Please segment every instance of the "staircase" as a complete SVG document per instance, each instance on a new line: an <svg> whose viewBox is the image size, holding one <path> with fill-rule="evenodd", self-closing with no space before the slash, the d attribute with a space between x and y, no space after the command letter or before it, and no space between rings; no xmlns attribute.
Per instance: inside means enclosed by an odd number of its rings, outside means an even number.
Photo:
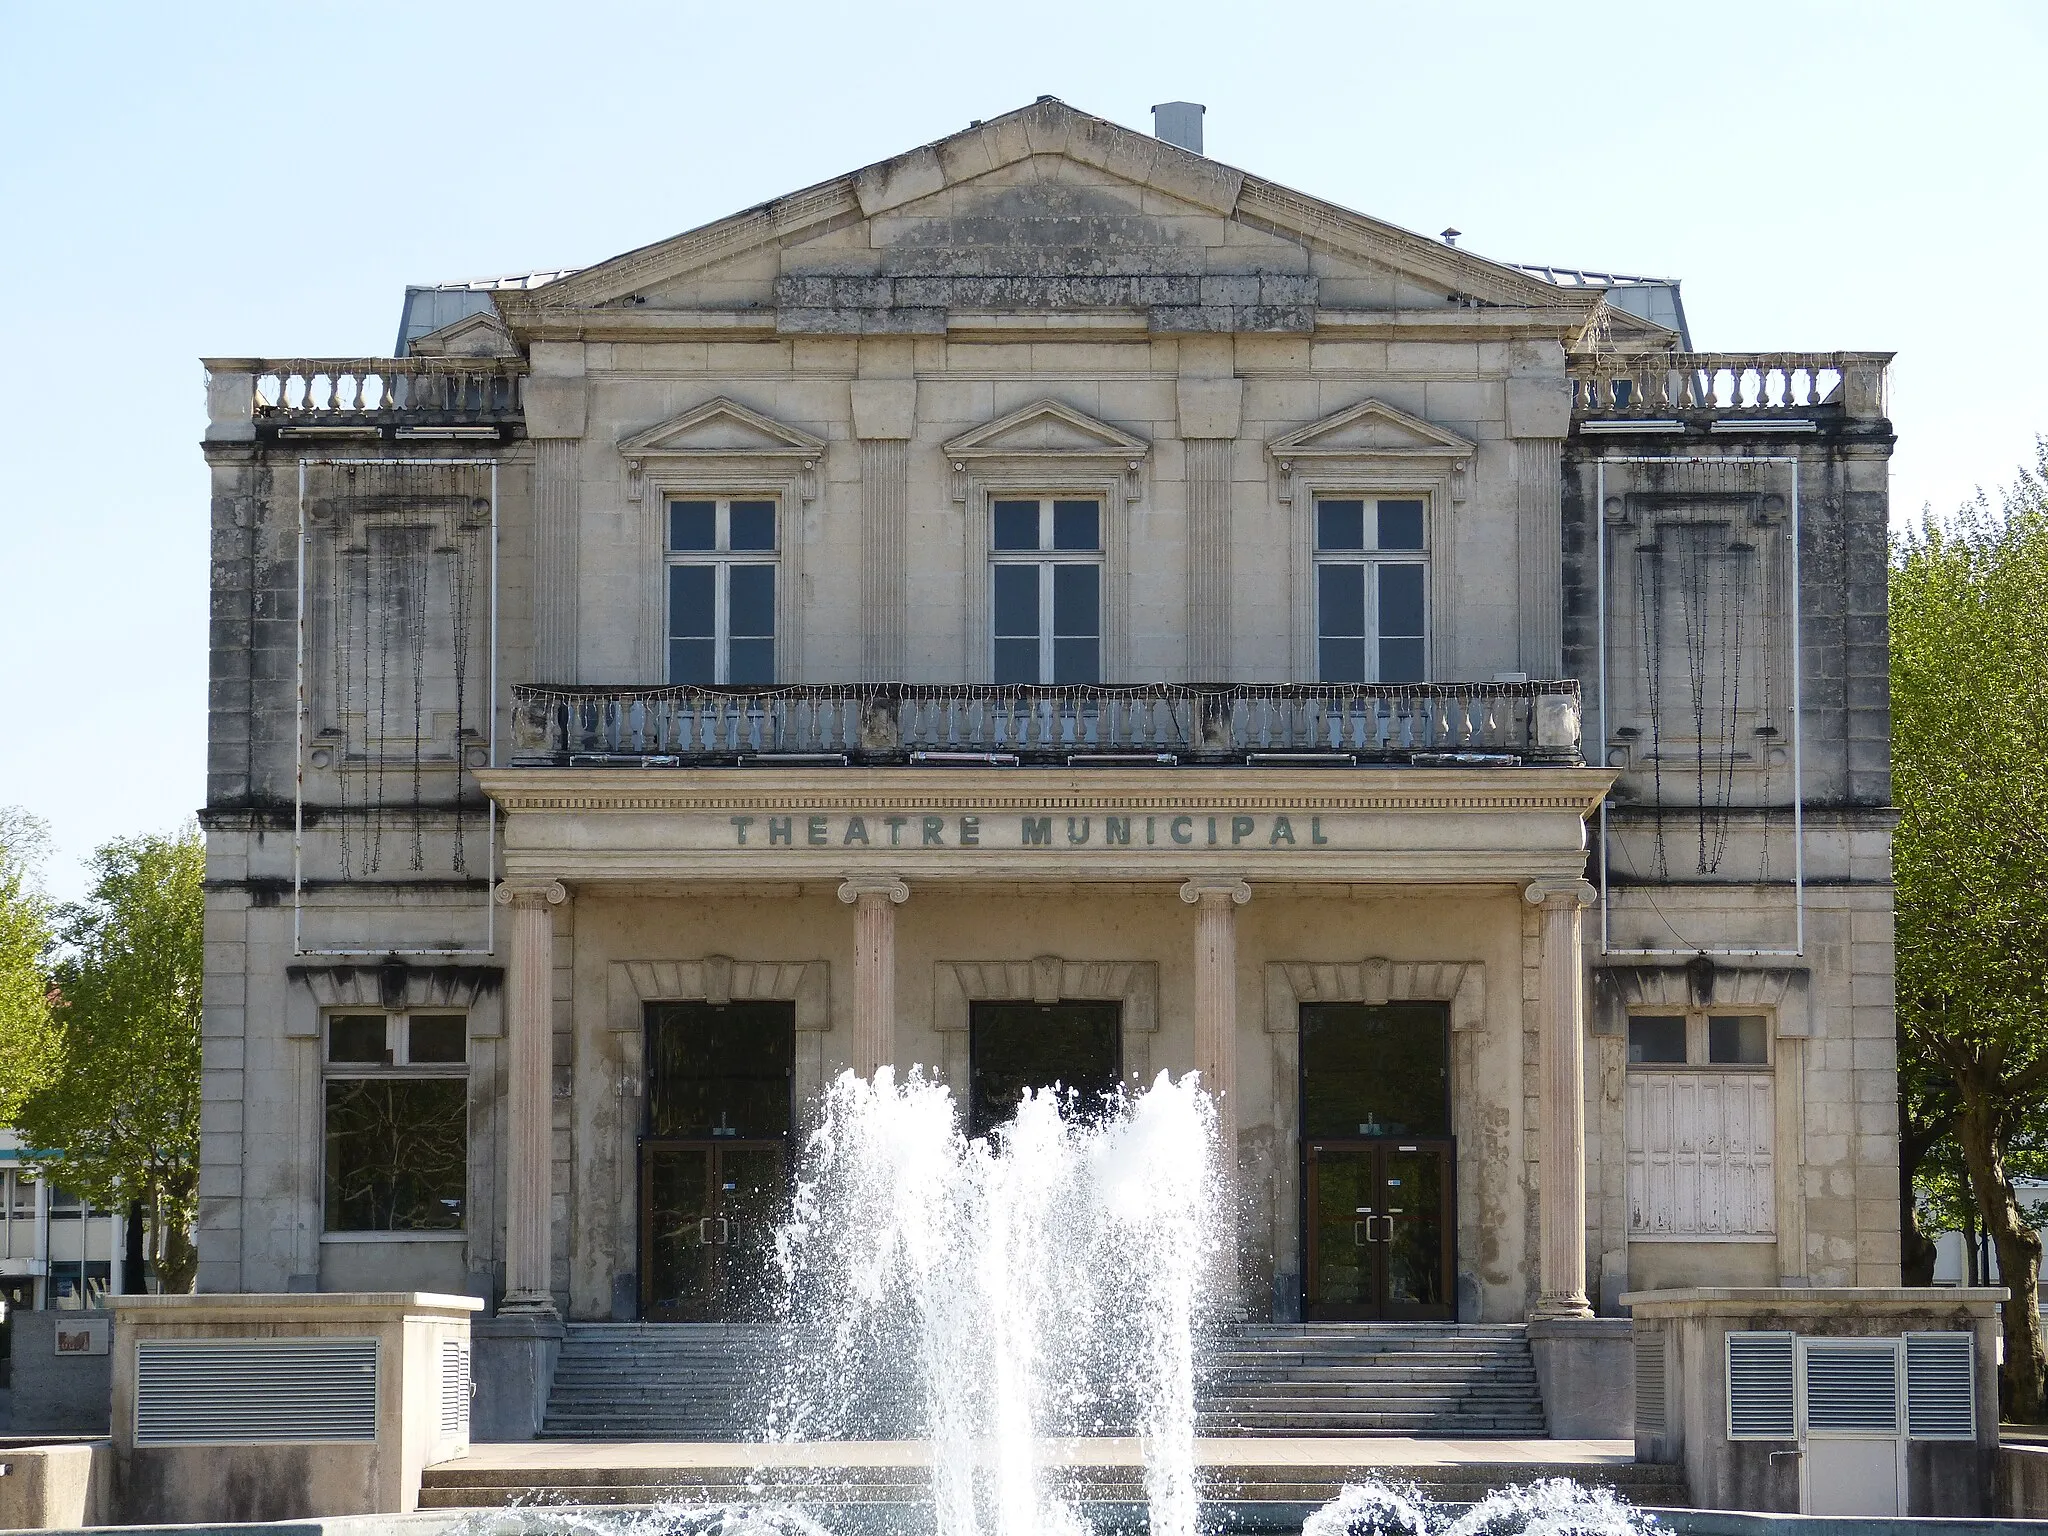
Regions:
<svg viewBox="0 0 2048 1536"><path fill-rule="evenodd" d="M637 1324L573 1323L567 1326L540 1438L616 1441L730 1441L760 1438L759 1389L768 1334L763 1328L732 1324Z"/></svg>
<svg viewBox="0 0 2048 1536"><path fill-rule="evenodd" d="M1242 1326L1229 1331L1211 1350L1198 1407L1198 1432L1213 1436L1311 1437L1375 1435L1439 1438L1544 1438L1548 1432L1531 1353L1521 1325L1350 1323Z"/></svg>
<svg viewBox="0 0 2048 1536"><path fill-rule="evenodd" d="M1519 1325L1361 1324L1249 1325L1232 1328L1213 1341L1205 1356L1197 1426L1203 1435L1270 1437L1419 1436L1433 1438L1543 1438L1547 1432L1530 1350ZM542 1432L544 1439L726 1441L760 1436L767 1331L741 1324L573 1324L567 1329Z"/></svg>

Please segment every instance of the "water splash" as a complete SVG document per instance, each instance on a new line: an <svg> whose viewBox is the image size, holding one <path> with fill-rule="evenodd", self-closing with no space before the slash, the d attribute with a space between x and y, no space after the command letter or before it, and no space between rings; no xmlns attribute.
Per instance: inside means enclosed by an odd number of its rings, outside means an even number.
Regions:
<svg viewBox="0 0 2048 1536"><path fill-rule="evenodd" d="M1607 1488L1589 1488L1561 1477L1498 1489L1462 1512L1449 1511L1413 1488L1374 1479L1344 1486L1338 1497L1310 1514L1303 1524L1302 1536L1639 1536L1656 1528L1655 1517L1635 1509Z"/></svg>
<svg viewBox="0 0 2048 1536"><path fill-rule="evenodd" d="M870 1082L845 1073L829 1088L803 1158L790 1219L777 1235L777 1260L786 1281L784 1379L768 1421L774 1439L857 1438L892 1432L932 1441L932 1504L938 1536L1079 1536L1088 1528L1043 1461L1048 1438L1134 1431L1141 1439L1152 1536L1196 1536L1199 1508L1194 1447L1194 1338L1219 1252L1214 1109L1195 1078L1161 1074L1147 1090L1094 1105L1050 1091L1028 1093L1013 1119L983 1140L965 1137L949 1090L915 1068L900 1083L886 1067Z"/></svg>

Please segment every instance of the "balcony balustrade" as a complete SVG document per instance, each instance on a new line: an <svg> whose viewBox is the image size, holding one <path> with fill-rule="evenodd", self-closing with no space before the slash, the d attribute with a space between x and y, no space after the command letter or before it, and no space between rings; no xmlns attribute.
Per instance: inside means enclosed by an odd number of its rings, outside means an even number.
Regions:
<svg viewBox="0 0 2048 1536"><path fill-rule="evenodd" d="M238 422L275 430L285 437L359 436L495 437L522 419L525 363L517 358L412 357L353 359L209 359L209 412L215 423Z"/></svg>
<svg viewBox="0 0 2048 1536"><path fill-rule="evenodd" d="M1569 367L1575 420L1652 419L1706 414L1721 418L1807 416L1819 411L1858 418L1884 415L1884 379L1889 353L1793 353L1745 354L1658 352L1637 354L1599 355L1573 360Z"/></svg>
<svg viewBox="0 0 2048 1536"><path fill-rule="evenodd" d="M854 684L761 687L680 685L641 687L522 685L514 688L513 762L531 766L696 766L760 764L999 765L1241 764L1471 766L1580 763L1580 705L1576 680L1511 683L1053 686Z"/></svg>

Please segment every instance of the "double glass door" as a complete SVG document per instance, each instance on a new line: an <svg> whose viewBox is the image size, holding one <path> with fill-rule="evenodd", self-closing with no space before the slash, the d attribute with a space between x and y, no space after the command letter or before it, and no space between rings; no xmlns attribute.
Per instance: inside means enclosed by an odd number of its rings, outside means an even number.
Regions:
<svg viewBox="0 0 2048 1536"><path fill-rule="evenodd" d="M780 1140L652 1141L642 1143L643 1317L653 1321L737 1321L764 1316L772 1293L774 1232L787 1194L786 1147Z"/></svg>
<svg viewBox="0 0 2048 1536"><path fill-rule="evenodd" d="M1310 1320L1396 1319L1447 1320L1455 1317L1455 1145L1450 1136L1448 1008L1438 1002L1392 1002L1384 1004L1309 1004L1301 1010L1301 1112L1303 1172L1303 1316Z"/></svg>
<svg viewBox="0 0 2048 1536"><path fill-rule="evenodd" d="M1311 1320L1387 1319L1444 1320L1454 1317L1454 1278L1452 1274L1451 1145L1445 1141L1330 1140L1308 1143L1306 1189L1308 1212L1305 1312Z"/></svg>
<svg viewBox="0 0 2048 1536"><path fill-rule="evenodd" d="M789 1195L788 1147L792 1124L794 1005L778 1002L649 1004L646 1011L646 1109L639 1154L641 1252L638 1285L641 1317L654 1321L743 1321L766 1316L774 1298L773 1233L784 1215Z"/></svg>

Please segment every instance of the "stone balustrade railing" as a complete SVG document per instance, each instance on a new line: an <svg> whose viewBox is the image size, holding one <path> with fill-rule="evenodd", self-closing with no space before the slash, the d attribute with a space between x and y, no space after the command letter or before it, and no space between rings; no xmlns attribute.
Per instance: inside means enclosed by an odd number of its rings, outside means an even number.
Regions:
<svg viewBox="0 0 2048 1536"><path fill-rule="evenodd" d="M493 429L519 420L522 408L523 359L422 357L394 359L207 359L211 439L253 436L257 426L305 429L476 427Z"/></svg>
<svg viewBox="0 0 2048 1536"><path fill-rule="evenodd" d="M1048 686L856 684L762 687L520 685L514 692L513 761L525 765L705 765L798 760L875 765L958 762L1043 764L1305 761L1370 764L1579 763L1580 757L1579 684L1569 680L1517 683Z"/></svg>
<svg viewBox="0 0 2048 1536"><path fill-rule="evenodd" d="M1795 416L1831 407L1832 413L1861 419L1885 415L1885 373L1891 353L1780 353L1758 354L1660 352L1588 356L1569 363L1575 418L1668 418L1702 413L1720 416Z"/></svg>

